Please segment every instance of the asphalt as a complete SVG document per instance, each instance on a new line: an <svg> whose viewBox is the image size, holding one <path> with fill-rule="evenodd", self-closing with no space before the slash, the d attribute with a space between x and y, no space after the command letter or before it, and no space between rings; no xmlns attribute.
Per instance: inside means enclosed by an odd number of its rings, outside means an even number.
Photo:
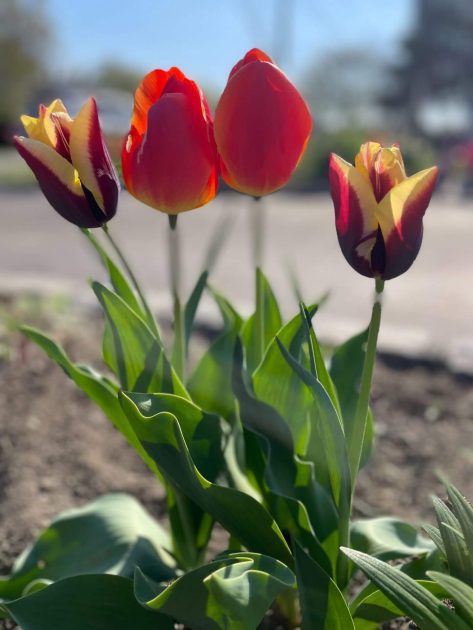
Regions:
<svg viewBox="0 0 473 630"><path fill-rule="evenodd" d="M316 326L321 339L336 343L366 326L369 319L374 282L358 275L344 260L337 243L331 201L327 195L297 195L281 192L268 197L257 205L251 199L235 194L222 194L208 206L179 216L180 245L182 264L182 294L186 295L201 270L214 234L223 228L225 242L211 274L211 282L246 314L252 310L254 289L251 227L257 212L264 218L264 245L262 265L280 301L284 315L289 316L298 310L290 275L297 277L304 300L311 303L330 291L329 297L316 317ZM418 259L406 274L386 284L380 342L381 350L408 356L445 361L456 371L473 373L473 201L450 198L437 194L427 212L424 223L424 241ZM0 191L0 293L16 292L60 293L86 305L94 299L86 280L91 277L103 279L103 272L87 241L78 229L61 219L48 205L38 190L32 189L25 192ZM110 224L110 230L127 254L160 316L169 318L170 313L167 217L139 203L124 193L116 216ZM199 311L200 322L214 324L218 314L208 298Z"/></svg>

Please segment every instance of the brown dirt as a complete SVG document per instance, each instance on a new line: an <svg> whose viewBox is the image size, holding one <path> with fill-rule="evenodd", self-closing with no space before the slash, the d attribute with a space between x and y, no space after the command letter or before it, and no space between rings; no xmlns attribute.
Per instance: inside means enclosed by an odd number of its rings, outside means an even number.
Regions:
<svg viewBox="0 0 473 630"><path fill-rule="evenodd" d="M160 519L163 515L161 490L144 465L97 409L40 350L15 335L0 336L0 402L0 574L7 574L13 560L58 511L85 503L100 494L111 491L128 491L141 500L150 512ZM454 376L442 366L403 361L394 357L381 357L376 368L373 404L376 420L377 440L374 459L362 474L357 497L357 513L368 516L386 513L416 521L432 518L430 494L443 492L437 476L440 472L456 484L469 497L473 497L473 382L471 378ZM83 314L80 319L54 324L54 333L74 358L100 365L95 344L98 338L99 324L96 317L85 320Z"/></svg>

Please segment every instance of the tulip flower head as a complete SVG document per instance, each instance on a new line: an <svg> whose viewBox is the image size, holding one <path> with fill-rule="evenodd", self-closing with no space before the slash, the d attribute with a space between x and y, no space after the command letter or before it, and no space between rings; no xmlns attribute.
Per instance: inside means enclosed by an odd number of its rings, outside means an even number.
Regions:
<svg viewBox="0 0 473 630"><path fill-rule="evenodd" d="M218 162L213 133L213 125L208 104L200 88L177 68L172 67L169 71L155 70L146 75L136 91L130 131L125 139L122 151L122 169L126 187L131 194L149 206L172 215L199 207L211 201L216 196L218 179Z"/></svg>
<svg viewBox="0 0 473 630"><path fill-rule="evenodd" d="M331 155L329 168L330 188L335 210L337 235L343 254L351 266L362 275L388 280L397 277L410 268L418 253L422 242L423 230L422 220L431 198L437 178L437 167L429 168L409 177L406 174L400 148L395 145L387 149L374 141L362 145L353 166L335 154Z"/></svg>
<svg viewBox="0 0 473 630"><path fill-rule="evenodd" d="M312 128L312 118L306 103L295 87L265 53L257 49L252 49L232 69L226 86L217 106L215 114L215 137L220 158L222 176L227 184L239 191L257 197L273 192L286 184L296 167L306 147Z"/></svg>
<svg viewBox="0 0 473 630"><path fill-rule="evenodd" d="M97 108L94 98L90 98L85 104L74 119L70 117L61 100L56 99L48 107L40 105L38 118L22 115L21 119L28 137L15 136L14 140L16 148L33 172L47 200L62 217L82 228L100 227L115 216L120 186L118 178L106 147L99 123Z"/></svg>

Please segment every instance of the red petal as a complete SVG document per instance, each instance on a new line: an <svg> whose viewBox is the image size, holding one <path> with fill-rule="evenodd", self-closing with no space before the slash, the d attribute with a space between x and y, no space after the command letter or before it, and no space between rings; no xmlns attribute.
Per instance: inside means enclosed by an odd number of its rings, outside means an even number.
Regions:
<svg viewBox="0 0 473 630"><path fill-rule="evenodd" d="M273 60L264 52L257 48L253 48L245 54L244 58L239 61L232 69L229 75L229 79L241 68L247 64L254 61L268 62L274 64Z"/></svg>
<svg viewBox="0 0 473 630"><path fill-rule="evenodd" d="M215 116L215 137L221 160L223 177L228 184L238 190L256 196L267 194L285 185L296 167L303 153L312 129L312 119L307 105L297 90L282 72L273 64L260 61L247 61L230 78L217 106Z"/></svg>

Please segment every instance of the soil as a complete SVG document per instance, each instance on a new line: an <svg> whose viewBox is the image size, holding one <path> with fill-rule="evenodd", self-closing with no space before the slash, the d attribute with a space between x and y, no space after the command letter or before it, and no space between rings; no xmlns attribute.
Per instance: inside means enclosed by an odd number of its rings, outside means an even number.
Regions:
<svg viewBox="0 0 473 630"><path fill-rule="evenodd" d="M163 519L162 492L142 462L100 412L42 352L19 336L5 329L0 338L0 575L8 573L14 559L57 512L82 504L107 491L125 491L137 497L154 516ZM387 513L417 522L433 520L430 495L443 492L440 478L447 478L457 485L467 497L473 497L473 383L472 377L451 374L443 365L405 360L391 356L381 356L377 363L372 401L376 422L377 441L373 460L361 475L356 504L357 515L372 516ZM64 309L53 317L34 307L36 324L54 334L74 359L88 362L99 368L98 343L101 323L96 315L87 314L73 317ZM404 621L388 627L409 628L409 621ZM4 305L9 313L13 307L7 300Z"/></svg>

